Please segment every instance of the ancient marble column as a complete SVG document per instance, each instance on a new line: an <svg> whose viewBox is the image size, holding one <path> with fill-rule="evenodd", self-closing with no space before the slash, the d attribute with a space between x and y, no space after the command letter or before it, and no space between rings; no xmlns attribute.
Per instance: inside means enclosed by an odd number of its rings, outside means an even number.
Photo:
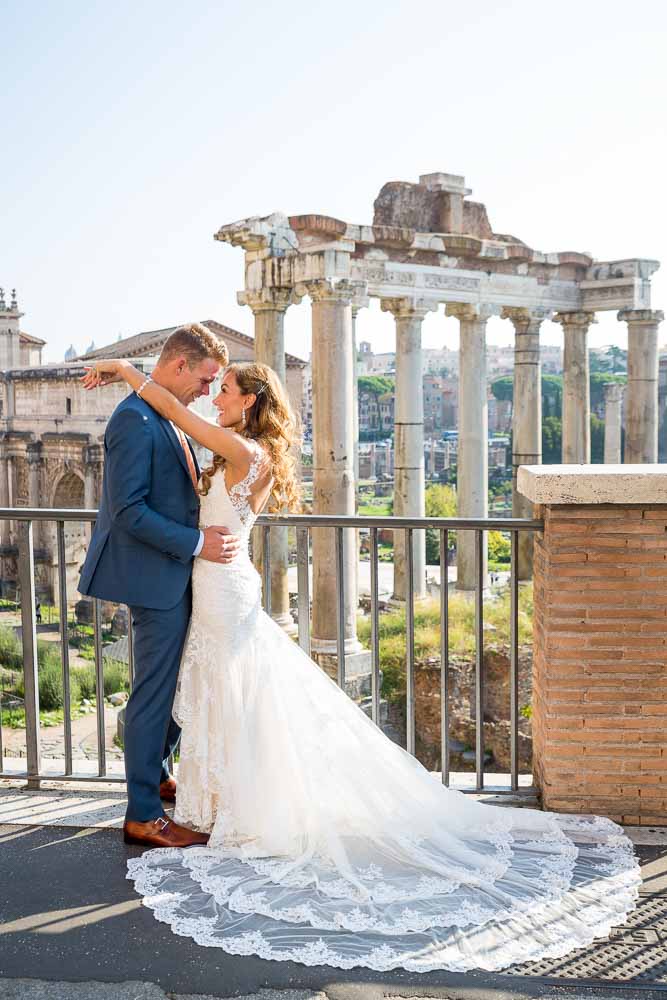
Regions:
<svg viewBox="0 0 667 1000"><path fill-rule="evenodd" d="M313 456L313 514L355 515L353 382L352 321L351 299L363 289L358 283L345 280L331 281L322 279L307 283L305 287L312 301ZM333 669L337 648L337 594L335 572L335 530L322 528L312 531L313 584L312 653L326 669ZM347 656L361 651L356 628L357 602L357 568L356 531L347 529L344 533L344 593L345 651Z"/></svg>
<svg viewBox="0 0 667 1000"><path fill-rule="evenodd" d="M540 345L539 339L540 327L545 317L544 311L532 311L522 308L508 308L503 310L502 317L511 320L515 331L512 421L512 515L517 518L533 518L533 507L530 501L517 491L517 469L522 465L536 465L542 462L542 415ZM532 578L533 553L533 532L519 532L518 541L518 576L521 581Z"/></svg>
<svg viewBox="0 0 667 1000"><path fill-rule="evenodd" d="M563 368L562 435L562 464L590 464L590 405L589 362L587 340L589 326L596 322L594 314L589 312L556 313L553 321L562 324L564 337Z"/></svg>
<svg viewBox="0 0 667 1000"><path fill-rule="evenodd" d="M605 403L604 422L604 464L620 464L622 460L621 451L621 441L623 385L619 383L613 382L604 384L604 399Z"/></svg>
<svg viewBox="0 0 667 1000"><path fill-rule="evenodd" d="M6 450L6 445L3 440L0 446L0 507L6 508L10 507L9 462ZM5 545L10 545L10 520L1 519L0 522L0 544Z"/></svg>
<svg viewBox="0 0 667 1000"><path fill-rule="evenodd" d="M664 312L655 310L626 310L619 311L618 319L627 323L628 331L628 376L625 413L626 427L624 463L656 463L658 456L658 326L664 318Z"/></svg>
<svg viewBox="0 0 667 1000"><path fill-rule="evenodd" d="M91 444L84 447L83 452L84 478L84 508L89 509L94 509L98 507L100 498L101 480L103 468L103 449L101 444Z"/></svg>
<svg viewBox="0 0 667 1000"><path fill-rule="evenodd" d="M425 511L424 434L421 328L423 320L428 311L435 309L437 305L407 298L381 299L381 310L390 312L395 316L396 332L396 361L394 460L394 516L424 517ZM403 530L394 533L394 583L393 596L395 600L405 600L407 591L406 541ZM415 598L425 597L426 592L425 533L421 530L413 535L413 577Z"/></svg>
<svg viewBox="0 0 667 1000"><path fill-rule="evenodd" d="M355 297L351 304L352 322L351 326L353 361L353 407L354 429L354 474L356 487L358 490L359 478L359 414L358 391L357 352L356 320L360 310L368 306L368 295L362 294ZM358 509L358 497L355 497L355 513Z"/></svg>
<svg viewBox="0 0 667 1000"><path fill-rule="evenodd" d="M284 319L286 310L293 300L291 289L266 289L256 293L244 292L238 294L239 303L248 305L253 311L255 327L255 360L267 365L275 371L284 385L286 385L286 371L284 337ZM290 612L288 578L288 528L272 528L270 536L271 588L271 617L290 634L296 631L295 623ZM253 549L256 564L260 572L263 560L261 531L257 530L253 538Z"/></svg>
<svg viewBox="0 0 667 1000"><path fill-rule="evenodd" d="M457 468L457 512L460 517L483 518L488 517L488 414L486 368L486 322L494 310L486 306L448 302L445 314L458 318L460 325L458 449ZM457 589L472 590L476 586L475 563L475 532L460 530L457 534ZM487 578L487 554L486 536L484 536L483 559L483 577L485 585Z"/></svg>
<svg viewBox="0 0 667 1000"><path fill-rule="evenodd" d="M26 444L26 454L28 466L28 506L32 508L40 508L41 489L42 441L33 441ZM33 525L33 538L35 548L43 547L44 543L46 523L36 520Z"/></svg>

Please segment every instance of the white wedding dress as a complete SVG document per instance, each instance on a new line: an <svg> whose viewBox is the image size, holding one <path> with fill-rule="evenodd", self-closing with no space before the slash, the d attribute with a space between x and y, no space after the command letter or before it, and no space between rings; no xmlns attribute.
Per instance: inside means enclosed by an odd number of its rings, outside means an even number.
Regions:
<svg viewBox="0 0 667 1000"><path fill-rule="evenodd" d="M411 756L389 740L311 659L260 609L260 579L245 549L231 565L196 560L193 575L193 615L182 664L174 713L183 728L175 820L212 834L207 848L154 849L128 862L129 876L159 920L170 924L174 932L230 953L349 969L360 965L376 970L497 970L518 962L561 956L606 934L634 908L641 876L629 841L611 820L484 805L445 787ZM255 518L248 503L257 473L256 460L245 480L227 492L223 471L216 474L201 507L203 524L225 524L246 541Z"/></svg>

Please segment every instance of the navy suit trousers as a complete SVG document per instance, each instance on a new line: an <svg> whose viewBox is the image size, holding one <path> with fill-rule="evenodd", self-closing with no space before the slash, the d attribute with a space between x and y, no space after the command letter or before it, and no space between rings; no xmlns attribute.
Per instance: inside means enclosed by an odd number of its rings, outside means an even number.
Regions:
<svg viewBox="0 0 667 1000"><path fill-rule="evenodd" d="M125 716L125 758L128 798L126 820L148 821L163 815L164 811L159 796L159 783L168 776L167 761L178 745L181 730L170 715L176 689L182 653L188 629L192 600L190 584L176 607L165 609L131 607L134 626L134 681Z"/></svg>

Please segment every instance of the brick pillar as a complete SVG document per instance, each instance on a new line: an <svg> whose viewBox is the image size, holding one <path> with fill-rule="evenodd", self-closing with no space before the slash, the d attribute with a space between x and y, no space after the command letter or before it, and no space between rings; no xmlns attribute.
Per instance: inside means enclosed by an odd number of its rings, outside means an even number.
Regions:
<svg viewBox="0 0 667 1000"><path fill-rule="evenodd" d="M536 539L534 569L534 647L532 716L534 747L534 775L545 809L606 815L622 823L667 825L667 466L654 467L653 476L637 465L611 472L598 465L548 471L549 467L521 467L518 489L539 506L545 529Z"/></svg>

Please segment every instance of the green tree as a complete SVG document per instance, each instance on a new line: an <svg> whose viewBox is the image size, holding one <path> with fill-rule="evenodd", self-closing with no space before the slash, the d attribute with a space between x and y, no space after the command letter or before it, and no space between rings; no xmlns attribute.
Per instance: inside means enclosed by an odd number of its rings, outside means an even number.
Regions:
<svg viewBox="0 0 667 1000"><path fill-rule="evenodd" d="M613 345L608 348L606 353L609 357L611 370L612 374L618 372L627 372L627 351L617 346Z"/></svg>
<svg viewBox="0 0 667 1000"><path fill-rule="evenodd" d="M513 401L513 375L503 376L493 381L491 385L491 390L494 397L500 401Z"/></svg>
<svg viewBox="0 0 667 1000"><path fill-rule="evenodd" d="M591 463L604 463L604 436L605 422L592 413L590 418L591 452Z"/></svg>
<svg viewBox="0 0 667 1000"><path fill-rule="evenodd" d="M562 422L559 416L548 416L543 419L542 426L542 460L544 464L559 464L562 460Z"/></svg>
<svg viewBox="0 0 667 1000"><path fill-rule="evenodd" d="M488 558L490 562L497 563L510 563L511 555L511 545L510 538L505 534L499 531L488 531Z"/></svg>
<svg viewBox="0 0 667 1000"><path fill-rule="evenodd" d="M541 378L541 390L543 414L547 416L555 416L560 417L562 412L562 377L557 375L545 374ZM513 375L499 377L491 383L491 392L498 401L513 401Z"/></svg>
<svg viewBox="0 0 667 1000"><path fill-rule="evenodd" d="M425 513L427 517L456 517L457 507L456 494L452 486L434 484L427 487L425 495ZM440 557L440 537L437 529L426 529L426 561L428 565L435 565L439 563ZM449 540L450 548L453 548L453 541L450 533Z"/></svg>
<svg viewBox="0 0 667 1000"><path fill-rule="evenodd" d="M562 417L562 376L550 374L543 374L541 381L541 385L542 407L543 417Z"/></svg>
<svg viewBox="0 0 667 1000"><path fill-rule="evenodd" d="M393 391L395 387L395 379L389 376L381 376L377 375L373 376L366 375L358 377L358 392L366 391L378 396L382 395L387 392Z"/></svg>

